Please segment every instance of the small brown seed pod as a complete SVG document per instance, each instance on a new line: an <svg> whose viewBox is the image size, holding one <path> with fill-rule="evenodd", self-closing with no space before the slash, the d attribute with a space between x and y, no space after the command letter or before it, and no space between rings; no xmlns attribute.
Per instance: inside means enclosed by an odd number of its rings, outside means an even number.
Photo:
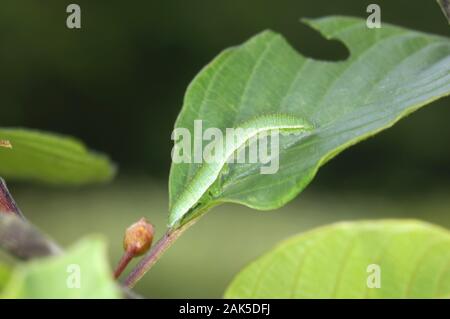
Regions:
<svg viewBox="0 0 450 319"><path fill-rule="evenodd" d="M143 254L148 251L151 246L153 240L154 234L154 229L153 225L148 222L145 218L141 218L139 221L133 224L126 229L123 244L125 251L114 273L115 278L118 278L128 264L134 257L139 256Z"/></svg>
<svg viewBox="0 0 450 319"><path fill-rule="evenodd" d="M143 254L148 251L151 246L153 239L154 234L154 230L153 225L148 222L145 218L141 218L139 221L133 224L126 230L123 243L125 251L131 253L135 256L139 256Z"/></svg>

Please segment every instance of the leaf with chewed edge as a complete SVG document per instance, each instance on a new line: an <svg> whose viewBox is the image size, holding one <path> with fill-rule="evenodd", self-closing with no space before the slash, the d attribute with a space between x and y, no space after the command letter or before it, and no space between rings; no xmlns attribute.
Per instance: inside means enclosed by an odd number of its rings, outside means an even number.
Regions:
<svg viewBox="0 0 450 319"><path fill-rule="evenodd" d="M169 185L170 201L169 226L177 228L181 226L213 206L225 202L239 203L260 210L269 210L283 206L303 190L313 179L321 166L347 148L393 125L402 118L422 107L450 93L450 42L448 38L410 30L384 23L382 28L372 29L367 28L365 19L335 16L306 21L327 38L341 40L348 48L351 54L346 61L332 62L315 60L298 53L282 36L271 31L262 32L239 46L225 50L199 73L188 87L182 109L175 124L175 128L186 129L194 136L194 120L202 120L204 130L216 128L225 134L227 128L236 128L262 117L269 119L266 128L276 127L274 119L292 117L304 124L303 130L305 134L287 134L280 136L279 157L279 168L275 174L260 174L261 163L226 163L206 174L210 169L211 163L172 163ZM211 141L201 141L205 147ZM287 123L279 123L280 130Z"/></svg>

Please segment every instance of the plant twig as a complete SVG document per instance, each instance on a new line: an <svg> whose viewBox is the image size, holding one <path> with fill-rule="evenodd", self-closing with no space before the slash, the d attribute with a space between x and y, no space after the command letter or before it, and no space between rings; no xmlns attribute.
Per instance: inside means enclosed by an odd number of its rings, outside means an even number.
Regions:
<svg viewBox="0 0 450 319"><path fill-rule="evenodd" d="M4 180L0 177L0 213L17 215L16 216L22 218L20 219L25 219L22 213L10 193Z"/></svg>
<svg viewBox="0 0 450 319"><path fill-rule="evenodd" d="M0 214L0 249L4 249L12 255L23 260L28 260L36 258L62 254L62 249L51 239L36 228L29 222L14 215L6 215Z"/></svg>
<svg viewBox="0 0 450 319"><path fill-rule="evenodd" d="M122 256L114 273L114 277L117 279L121 274L127 266L132 259L137 256L141 256L149 250L153 241L154 233L154 229L153 225L148 222L145 218L141 218L140 220L130 226L126 229L123 242L124 246L124 253Z"/></svg>
<svg viewBox="0 0 450 319"><path fill-rule="evenodd" d="M128 276L124 282L125 286L132 289L135 285L145 274L159 259L163 254L178 238L185 230L194 224L197 219L194 219L179 228L175 229L169 229L163 236L154 246L143 258L136 266Z"/></svg>
<svg viewBox="0 0 450 319"><path fill-rule="evenodd" d="M129 263L134 257L134 256L135 255L128 251L125 251L122 256L114 272L114 278L118 278Z"/></svg>
<svg viewBox="0 0 450 319"><path fill-rule="evenodd" d="M26 260L34 258L60 254L62 250L56 243L37 229L30 223L26 220L17 205L8 189L6 184L2 178L0 178L0 248L4 249L13 255L21 259Z"/></svg>

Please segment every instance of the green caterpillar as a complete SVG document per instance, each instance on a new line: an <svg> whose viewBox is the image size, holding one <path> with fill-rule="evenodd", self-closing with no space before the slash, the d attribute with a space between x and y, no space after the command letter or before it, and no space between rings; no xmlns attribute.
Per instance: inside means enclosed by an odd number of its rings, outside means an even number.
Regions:
<svg viewBox="0 0 450 319"><path fill-rule="evenodd" d="M221 155L219 160L212 163L203 163L201 167L188 184L183 192L176 200L170 209L169 220L169 227L173 227L200 199L207 191L211 185L215 182L223 167L234 153L236 151L248 141L263 132L277 130L286 130L294 132L304 132L313 130L313 125L304 119L295 116L284 114L266 114L254 118L241 124L237 127L244 133L237 135L234 145L226 145Z"/></svg>

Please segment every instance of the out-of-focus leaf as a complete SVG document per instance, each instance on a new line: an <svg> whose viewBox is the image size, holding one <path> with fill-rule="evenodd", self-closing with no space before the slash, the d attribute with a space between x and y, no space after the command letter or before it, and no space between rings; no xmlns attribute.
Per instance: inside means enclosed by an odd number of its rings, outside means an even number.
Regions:
<svg viewBox="0 0 450 319"><path fill-rule="evenodd" d="M238 274L225 293L225 298L437 298L450 297L450 233L444 229L426 223L415 221L399 221L389 220L342 223L320 228L289 239L252 263Z"/></svg>
<svg viewBox="0 0 450 319"><path fill-rule="evenodd" d="M115 175L115 170L114 166L105 156L88 151L82 143L72 138L53 134L36 131L20 129L12 129L0 128L0 139L8 140L11 144L13 148L0 148L0 176L8 179L31 180L56 184L81 184L106 181L111 179Z"/></svg>
<svg viewBox="0 0 450 319"><path fill-rule="evenodd" d="M0 264L0 295L2 290L8 281L10 277L10 268L2 264Z"/></svg>
<svg viewBox="0 0 450 319"><path fill-rule="evenodd" d="M274 174L260 174L262 163L225 163L220 171L214 168L211 174L205 174L209 169L210 164L204 162L172 163L169 186L170 194L169 226L180 226L212 206L225 202L240 203L256 209L265 210L278 208L290 201L310 183L321 166L347 148L391 126L402 118L423 106L450 93L450 39L386 24L380 29L368 29L365 19L342 17L327 17L306 22L327 38L341 40L348 48L351 54L347 60L339 62L318 61L299 54L281 35L268 31L255 36L243 44L226 50L200 72L187 89L183 107L175 124L175 128L186 128L194 136L194 120L203 120L203 132L210 128L218 128L224 135L227 128L235 128L265 116L279 115L283 117L292 116L312 125L306 134L288 134L280 136L279 157L279 170ZM191 155L196 147L191 142ZM202 140L203 147L211 142Z"/></svg>
<svg viewBox="0 0 450 319"><path fill-rule="evenodd" d="M61 250L58 245L47 236L38 230L31 224L29 222L14 215L4 215L0 214L0 247L16 257L25 260L52 255L60 254Z"/></svg>
<svg viewBox="0 0 450 319"><path fill-rule="evenodd" d="M123 295L119 288L114 281L107 260L105 245L103 241L97 238L87 238L78 243L64 254L59 256L36 260L17 266L12 273L9 281L0 297L6 298L118 298Z"/></svg>

